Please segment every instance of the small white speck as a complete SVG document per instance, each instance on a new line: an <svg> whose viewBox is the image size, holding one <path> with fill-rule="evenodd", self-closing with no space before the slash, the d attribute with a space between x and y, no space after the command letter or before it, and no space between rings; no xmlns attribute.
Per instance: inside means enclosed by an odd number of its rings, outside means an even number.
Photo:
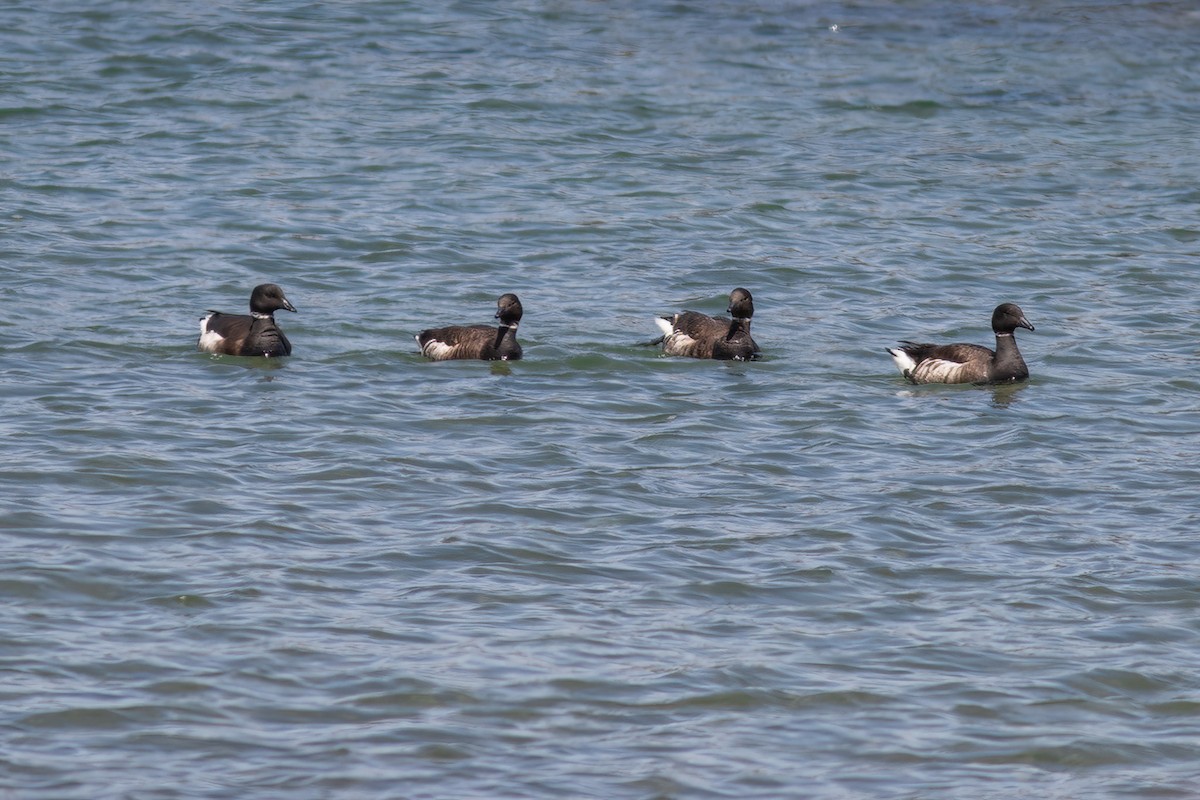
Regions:
<svg viewBox="0 0 1200 800"><path fill-rule="evenodd" d="M832 24L828 27L831 32L835 32L839 31L840 27L838 24Z"/></svg>

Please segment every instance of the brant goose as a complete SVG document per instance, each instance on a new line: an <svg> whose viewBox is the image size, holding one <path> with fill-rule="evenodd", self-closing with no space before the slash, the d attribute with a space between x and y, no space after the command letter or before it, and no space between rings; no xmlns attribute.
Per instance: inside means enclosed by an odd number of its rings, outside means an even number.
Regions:
<svg viewBox="0 0 1200 800"><path fill-rule="evenodd" d="M655 322L663 332L661 339L664 353L668 355L721 360L757 360L760 350L750 335L750 325L754 310L751 293L743 288L735 288L729 295L730 302L727 310L733 319L715 318L695 311L684 311L674 315L657 318Z"/></svg>
<svg viewBox="0 0 1200 800"><path fill-rule="evenodd" d="M458 359L489 360L516 360L522 358L522 348L515 336L523 313L521 302L515 294L507 293L498 298L495 317L500 320L498 327L494 328L488 325L452 326L423 330L415 336L423 355L435 361Z"/></svg>
<svg viewBox="0 0 1200 800"><path fill-rule="evenodd" d="M992 317L992 326L996 339L996 352L982 346L962 343L942 345L904 341L896 348L887 348L904 377L914 384L943 383L980 383L991 384L1023 381L1029 377L1029 371L1017 347L1014 332L1018 326L1033 331L1034 327L1016 304L1006 303L995 308Z"/></svg>
<svg viewBox="0 0 1200 800"><path fill-rule="evenodd" d="M197 348L206 352L239 356L281 357L290 355L292 350L290 342L275 322L273 312L280 309L296 312L295 307L288 301L280 287L274 284L262 284L254 288L250 300L250 315L227 314L211 310L200 322L200 335Z"/></svg>

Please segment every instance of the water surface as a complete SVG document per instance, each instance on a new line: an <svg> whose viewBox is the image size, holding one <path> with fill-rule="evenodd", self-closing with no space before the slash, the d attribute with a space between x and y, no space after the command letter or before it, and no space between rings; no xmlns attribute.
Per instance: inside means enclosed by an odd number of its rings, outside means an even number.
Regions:
<svg viewBox="0 0 1200 800"><path fill-rule="evenodd" d="M0 12L2 263L0 469L4 687L0 790L18 798L618 798L1188 798L1200 777L1199 576L1200 380L1196 379L1200 16L1188 3L563 3L336 3L19 5ZM1017 301L1038 329L1018 336L1034 377L1024 386L908 387L883 349L901 338L988 343L991 307ZM719 314L734 285L753 290L762 362L738 365L662 358L652 346L653 316L686 308ZM300 312L280 316L296 355L279 363L195 353L197 321L207 308L240 311L256 282L279 282ZM429 325L488 322L502 291L522 296L525 361L425 363L411 336Z"/></svg>

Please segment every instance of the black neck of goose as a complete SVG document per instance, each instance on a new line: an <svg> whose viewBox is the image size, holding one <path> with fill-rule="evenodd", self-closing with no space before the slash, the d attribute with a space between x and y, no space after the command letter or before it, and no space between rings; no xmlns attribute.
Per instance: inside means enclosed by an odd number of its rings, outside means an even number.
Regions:
<svg viewBox="0 0 1200 800"><path fill-rule="evenodd" d="M735 317L731 319L729 328L725 338L726 341L730 341L742 333L748 334L750 329L750 318L743 318Z"/></svg>
<svg viewBox="0 0 1200 800"><path fill-rule="evenodd" d="M1021 380L1028 377L1028 369L1020 353L1013 333L996 331L996 349L990 372L991 380Z"/></svg>
<svg viewBox="0 0 1200 800"><path fill-rule="evenodd" d="M508 323L501 322L498 327L496 337L493 346L497 351L500 347L505 337L515 326L513 326Z"/></svg>

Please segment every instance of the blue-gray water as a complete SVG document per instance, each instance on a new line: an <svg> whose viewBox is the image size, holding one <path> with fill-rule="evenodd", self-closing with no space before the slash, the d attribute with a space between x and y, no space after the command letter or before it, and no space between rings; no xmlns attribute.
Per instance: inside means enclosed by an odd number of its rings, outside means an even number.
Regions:
<svg viewBox="0 0 1200 800"><path fill-rule="evenodd" d="M0 357L4 415L0 416L0 797L35 800L201 798L1193 798L1200 795L1200 188L1200 12L1191 2L509 2L20 3L0 10ZM990 343L990 310L1017 301L1038 329L1018 336L1034 378L1018 388L907 387L883 349L901 338ZM667 360L648 347L654 316L687 307L718 314L734 285L753 291L762 363ZM197 321L207 308L243 311L252 285L282 284L300 313L279 315L296 355L273 363L195 353ZM425 363L411 335L434 324L488 322L503 291L521 295L525 361Z"/></svg>

